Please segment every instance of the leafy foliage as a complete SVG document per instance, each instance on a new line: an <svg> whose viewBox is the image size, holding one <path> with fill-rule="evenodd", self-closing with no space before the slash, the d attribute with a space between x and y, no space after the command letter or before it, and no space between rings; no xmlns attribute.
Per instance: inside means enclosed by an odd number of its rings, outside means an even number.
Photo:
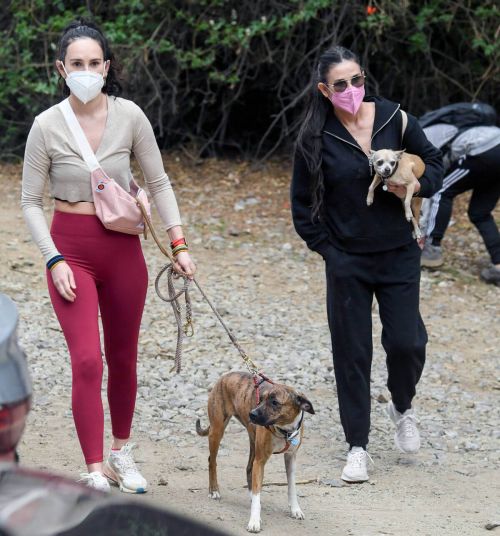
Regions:
<svg viewBox="0 0 500 536"><path fill-rule="evenodd" d="M317 56L329 45L339 43L357 51L368 74L368 90L402 103L404 108L417 115L436 107L456 101L483 100L498 107L498 94L500 47L499 7L494 0L428 0L424 2L387 0L364 2L352 0L255 0L249 3L226 0L113 0L80 1L12 0L0 17L0 144L3 157L22 153L27 132L35 115L60 99L54 62L57 42L63 27L77 16L91 17L101 25L124 69L125 95L137 102L148 114L163 147L178 145L194 157L231 152L251 157L265 158L276 150L290 148L299 127Z"/></svg>

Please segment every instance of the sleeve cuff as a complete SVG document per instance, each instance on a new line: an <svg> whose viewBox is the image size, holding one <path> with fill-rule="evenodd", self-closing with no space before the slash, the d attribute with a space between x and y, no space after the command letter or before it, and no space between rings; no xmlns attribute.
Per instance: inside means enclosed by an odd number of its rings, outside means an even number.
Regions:
<svg viewBox="0 0 500 536"><path fill-rule="evenodd" d="M313 247L311 247L311 249L319 254L325 259L329 250L332 246L332 245L329 240L324 240L318 244Z"/></svg>
<svg viewBox="0 0 500 536"><path fill-rule="evenodd" d="M430 181L427 177L422 177L419 179L420 185L420 189L416 196L417 197L428 198L432 196L433 192L432 187Z"/></svg>

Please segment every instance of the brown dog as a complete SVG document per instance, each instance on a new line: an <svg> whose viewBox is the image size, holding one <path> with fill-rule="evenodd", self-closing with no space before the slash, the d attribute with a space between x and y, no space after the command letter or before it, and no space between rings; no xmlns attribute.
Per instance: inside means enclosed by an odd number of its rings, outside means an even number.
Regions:
<svg viewBox="0 0 500 536"><path fill-rule="evenodd" d="M256 407L255 403L257 395L252 375L244 372L230 372L222 376L213 387L208 400L208 414L211 425L203 431L198 418L196 425L198 435L209 437L209 498L220 499L219 487L217 480L216 459L220 443L227 425L231 417L235 416L247 429L250 441L250 450L247 468L247 483L252 497L251 514L247 528L248 532L259 532L261 527L260 510L260 494L262 487L265 465L272 454L284 453L288 487L288 498L291 516L297 519L305 519L296 497L295 481L296 455L302 440L304 426L303 422L304 412L315 413L311 403L303 396L290 387L265 381L258 386L260 402Z"/></svg>
<svg viewBox="0 0 500 536"><path fill-rule="evenodd" d="M371 151L370 163L375 171L375 176L369 188L366 202L369 207L373 202L374 190L379 183L398 185L406 186L406 196L402 200L407 221L412 221L416 238L420 239L422 235L418 223L422 198L412 198L419 178L423 175L425 169L425 165L421 158L415 155L405 153L405 150L397 151L385 149L375 151Z"/></svg>

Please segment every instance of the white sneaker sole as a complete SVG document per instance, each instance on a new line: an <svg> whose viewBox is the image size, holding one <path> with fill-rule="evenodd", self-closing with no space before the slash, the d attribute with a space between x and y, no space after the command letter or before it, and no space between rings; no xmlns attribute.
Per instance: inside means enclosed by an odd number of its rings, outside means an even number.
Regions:
<svg viewBox="0 0 500 536"><path fill-rule="evenodd" d="M125 487L122 481L119 476L112 468L108 463L106 463L103 470L103 474L115 485L118 486L121 492L135 494L142 494L147 492L147 486L143 488L141 487L133 489Z"/></svg>
<svg viewBox="0 0 500 536"><path fill-rule="evenodd" d="M350 477L343 472L342 471L341 479L346 482L349 483L361 483L365 482L369 480L369 478L368 473L365 478L364 476L360 477L353 479L355 478Z"/></svg>

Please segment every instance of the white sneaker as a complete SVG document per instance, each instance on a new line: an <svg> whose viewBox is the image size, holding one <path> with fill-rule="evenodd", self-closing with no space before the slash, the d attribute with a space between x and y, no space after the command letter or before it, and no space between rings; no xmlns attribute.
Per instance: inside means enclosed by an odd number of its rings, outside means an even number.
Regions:
<svg viewBox="0 0 500 536"><path fill-rule="evenodd" d="M90 488L109 493L110 491L110 486L108 480L101 472L95 471L90 473L80 473L80 479L76 482L81 482Z"/></svg>
<svg viewBox="0 0 500 536"><path fill-rule="evenodd" d="M420 447L420 435L417 426L416 417L412 409L408 409L402 414L397 411L392 401L389 401L386 411L389 416L396 426L396 431L394 437L396 447L401 451L405 453L416 453Z"/></svg>
<svg viewBox="0 0 500 536"><path fill-rule="evenodd" d="M145 493L147 490L147 482L138 470L132 456L131 451L136 445L132 443L127 443L118 451L111 451L104 466L104 474L111 480L117 484L122 492L131 493Z"/></svg>
<svg viewBox="0 0 500 536"><path fill-rule="evenodd" d="M363 482L368 481L369 478L367 470L367 459L373 462L367 451L360 447L352 447L347 456L347 463L344 468L341 476L342 480L350 483Z"/></svg>

